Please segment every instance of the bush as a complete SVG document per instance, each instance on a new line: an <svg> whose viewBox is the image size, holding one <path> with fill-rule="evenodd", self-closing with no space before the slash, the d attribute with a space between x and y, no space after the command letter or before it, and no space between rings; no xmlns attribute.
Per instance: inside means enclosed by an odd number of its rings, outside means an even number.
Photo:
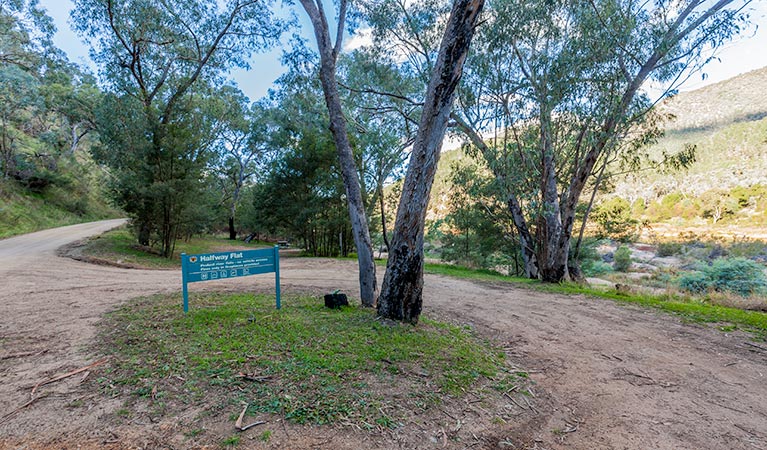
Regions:
<svg viewBox="0 0 767 450"><path fill-rule="evenodd" d="M656 255L659 257L667 257L675 255L680 254L682 249L682 243L664 242L663 243L659 243L657 248Z"/></svg>
<svg viewBox="0 0 767 450"><path fill-rule="evenodd" d="M614 253L614 269L617 271L624 272L628 271L632 264L631 252L629 248L625 245L621 245Z"/></svg>
<svg viewBox="0 0 767 450"><path fill-rule="evenodd" d="M732 292L744 297L752 295L762 295L767 294L767 277L762 266L755 262L741 258L721 259L716 261L710 266L703 268L699 271L688 274L680 278L679 282L681 288L694 293L704 293L710 290L721 292Z"/></svg>
<svg viewBox="0 0 767 450"><path fill-rule="evenodd" d="M680 288L695 294L705 294L709 289L711 285L711 281L709 277L705 272L697 271L683 275L679 280Z"/></svg>
<svg viewBox="0 0 767 450"><path fill-rule="evenodd" d="M591 220L597 224L599 230L598 232L601 236L606 237L622 242L630 242L636 239L638 228L641 224L638 220L632 217L631 206L627 200L618 197L614 197L596 206L591 216Z"/></svg>

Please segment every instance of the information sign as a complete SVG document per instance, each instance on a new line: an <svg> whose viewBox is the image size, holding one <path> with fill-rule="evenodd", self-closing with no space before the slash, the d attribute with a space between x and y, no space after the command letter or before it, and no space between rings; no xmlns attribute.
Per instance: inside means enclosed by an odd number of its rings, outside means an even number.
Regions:
<svg viewBox="0 0 767 450"><path fill-rule="evenodd" d="M216 280L275 272L276 294L276 307L280 310L279 249L279 245L272 248L253 250L240 250L228 252L189 255L181 253L182 267L183 301L184 313L188 312L188 294L187 283Z"/></svg>

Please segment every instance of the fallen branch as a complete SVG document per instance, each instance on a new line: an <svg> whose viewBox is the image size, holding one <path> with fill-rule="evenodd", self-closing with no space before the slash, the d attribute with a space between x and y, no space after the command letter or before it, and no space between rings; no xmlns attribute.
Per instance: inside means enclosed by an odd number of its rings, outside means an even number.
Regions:
<svg viewBox="0 0 767 450"><path fill-rule="evenodd" d="M261 383L272 378L272 376L270 375L259 376L253 375L253 376L242 373L238 373L237 377L247 381L249 381Z"/></svg>
<svg viewBox="0 0 767 450"><path fill-rule="evenodd" d="M0 360L4 360L8 359L19 358L29 356L37 356L47 352L49 350L45 349L44 350L38 351L30 351L11 354L0 356Z"/></svg>
<svg viewBox="0 0 767 450"><path fill-rule="evenodd" d="M104 358L89 365L75 370L68 373L56 376L47 380L42 381L36 384L31 391L31 395L33 396L39 387L59 381L80 373L87 371L106 362L109 358Z"/></svg>
<svg viewBox="0 0 767 450"><path fill-rule="evenodd" d="M243 409L238 418L235 424L235 428L239 431L244 431L255 426L260 425L267 423L266 421L257 421L247 425L243 426L242 421L249 405L250 404L246 404Z"/></svg>
<svg viewBox="0 0 767 450"><path fill-rule="evenodd" d="M519 403L512 397L506 392L504 392L504 395L518 407L523 410L526 409L528 409Z"/></svg>
<svg viewBox="0 0 767 450"><path fill-rule="evenodd" d="M763 351L767 351L767 348L759 345L748 342L744 342L745 344L755 348L759 349Z"/></svg>
<svg viewBox="0 0 767 450"><path fill-rule="evenodd" d="M38 400L47 396L49 394L45 394L40 396L34 397L30 400L9 413L0 418L0 424L4 423L4 422L23 409L29 406Z"/></svg>

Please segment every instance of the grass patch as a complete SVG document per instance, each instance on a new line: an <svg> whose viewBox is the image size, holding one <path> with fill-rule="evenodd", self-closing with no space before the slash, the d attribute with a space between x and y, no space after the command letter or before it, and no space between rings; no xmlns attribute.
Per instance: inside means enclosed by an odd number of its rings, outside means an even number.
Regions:
<svg viewBox="0 0 767 450"><path fill-rule="evenodd" d="M179 254L184 253L192 254L205 253L247 248L258 248L272 246L273 244L253 241L249 243L240 240L232 241L223 236L214 236L196 237L186 241L181 240L177 241L175 255L172 259L164 258L150 249L137 245L136 239L127 227L121 227L90 239L82 251L83 255L118 264L151 269L165 269L180 268L181 264Z"/></svg>
<svg viewBox="0 0 767 450"><path fill-rule="evenodd" d="M751 311L735 308L711 304L705 299L695 299L684 297L657 296L618 292L614 289L606 290L584 286L572 283L552 284L541 283L535 280L507 276L488 270L478 270L442 264L425 264L425 273L436 274L481 281L500 282L523 286L546 292L573 295L583 295L611 300L623 303L628 303L651 307L679 315L687 320L704 323L715 323L728 324L753 333L760 339L767 337L767 314L757 311Z"/></svg>
<svg viewBox="0 0 767 450"><path fill-rule="evenodd" d="M43 193L34 193L27 190L10 181L0 180L0 239L51 228L105 219L120 217L120 213L106 206L102 202L92 199L87 204L87 209L73 208L66 203L73 195L62 188L52 188Z"/></svg>
<svg viewBox="0 0 767 450"><path fill-rule="evenodd" d="M325 309L320 298L286 297L281 311L274 310L273 296L197 294L191 313L184 317L179 296L162 296L137 300L109 315L104 325L100 351L113 356L112 371L100 380L101 387L111 394L115 389L135 402L142 398L162 399L164 405L176 404L169 413L178 413L178 403L205 405L206 409L232 412L245 403L250 403L249 414L276 413L295 423L315 423L352 422L364 427L395 427L407 416L424 410L448 397L479 388L478 378L495 378L504 368L504 352L475 336L469 329L423 318L418 326L381 323L370 308L347 307L337 310Z"/></svg>

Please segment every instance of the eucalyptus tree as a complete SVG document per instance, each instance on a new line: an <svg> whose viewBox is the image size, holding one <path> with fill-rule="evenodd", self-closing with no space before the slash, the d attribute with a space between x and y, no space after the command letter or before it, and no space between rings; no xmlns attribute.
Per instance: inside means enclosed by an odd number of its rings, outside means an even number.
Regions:
<svg viewBox="0 0 767 450"><path fill-rule="evenodd" d="M16 65L0 66L0 167L3 179L8 179L16 175L17 167L17 156L25 137L24 127L31 121L37 110L41 109L43 103L39 91L39 82L34 76Z"/></svg>
<svg viewBox="0 0 767 450"><path fill-rule="evenodd" d="M440 48L431 73L404 183L397 213L387 266L377 306L378 315L387 318L417 324L422 307L423 275L424 256L423 251L425 215L443 140L452 108L456 89L460 81L465 60L484 5L484 0L455 0L443 33Z"/></svg>
<svg viewBox="0 0 767 450"><path fill-rule="evenodd" d="M61 52L53 45L52 38L56 30L52 20L40 6L38 0L0 0L0 63L14 65L28 71L37 73L47 58L61 58Z"/></svg>
<svg viewBox="0 0 767 450"><path fill-rule="evenodd" d="M370 307L374 305L377 288L376 269L374 261L368 221L365 211L360 182L348 133L337 83L337 61L342 48L349 4L349 0L340 0L335 30L331 30L322 0L298 0L311 21L318 48L320 61L319 75L329 116L330 128L336 147L343 177L354 240L357 252L359 271L360 297L362 305ZM334 41L330 33L334 33Z"/></svg>
<svg viewBox="0 0 767 450"><path fill-rule="evenodd" d="M253 208L245 213L242 221L255 232L281 236L300 242L308 253L317 256L336 256L347 253L352 249L351 228L345 197L345 189L333 137L328 126L328 110L322 98L322 87L316 73L316 55L297 43L286 62L289 70L278 79L267 98L259 102L258 108L263 111L255 134L259 141L263 140L271 150L264 175L250 189L253 194Z"/></svg>
<svg viewBox="0 0 767 450"><path fill-rule="evenodd" d="M709 59L705 50L716 49L738 32L747 19L746 8L750 0L688 1L664 0L649 4L623 0L562 0L544 3L503 0L495 1L470 64L471 71L462 90L460 110L451 115L457 127L468 136L502 186L519 235L528 276L555 283L577 275L577 269L568 262L578 203L586 188L598 189L611 160L637 164L639 148L659 135L652 108L657 101L673 92L680 82ZM667 86L665 92L653 98L643 90L650 83ZM676 164L690 162L691 153L677 155Z"/></svg>
<svg viewBox="0 0 767 450"><path fill-rule="evenodd" d="M413 104L408 97L423 90L421 83L411 77L403 77L399 67L387 61L375 46L356 50L340 59L339 77L345 114L351 126L351 134L360 175L361 190L367 216L371 219L378 215L380 220L380 229L383 242L388 251L389 243L387 229L384 193L385 183L400 177L414 139L420 105ZM375 223L371 222L371 232L376 231Z"/></svg>
<svg viewBox="0 0 767 450"><path fill-rule="evenodd" d="M251 106L243 93L234 87L225 87L218 98L222 103L221 125L215 146L218 160L216 165L224 199L227 204L229 239L235 240L237 236L236 217L242 198L243 191L246 186L265 165L268 152L269 131L266 119L267 112L263 106L257 103Z"/></svg>
<svg viewBox="0 0 767 450"><path fill-rule="evenodd" d="M171 258L178 229L178 220L191 199L186 194L201 178L201 162L207 137L193 128L206 120L200 99L205 94L208 85L221 84L223 75L232 67L247 67L247 59L253 52L262 51L274 44L280 35L284 24L277 20L266 2L253 0L75 0L72 18L74 26L91 45L93 58L100 66L100 73L114 98L105 105L104 112L125 119L126 129L109 125L112 144L110 151L117 153L137 152L133 155L115 156L105 159L121 183L114 186L117 194L132 217L140 245L148 245L153 235L159 235L163 255ZM109 106L118 108L127 107L141 115L141 119L125 117L122 110L108 110ZM114 145L122 141L130 141L133 145L126 147Z"/></svg>

